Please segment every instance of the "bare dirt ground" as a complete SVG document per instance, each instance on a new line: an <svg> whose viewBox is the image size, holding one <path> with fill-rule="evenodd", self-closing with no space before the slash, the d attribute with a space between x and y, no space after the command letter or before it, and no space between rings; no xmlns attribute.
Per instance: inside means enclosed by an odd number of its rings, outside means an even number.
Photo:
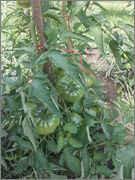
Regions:
<svg viewBox="0 0 135 180"><path fill-rule="evenodd" d="M118 88L116 84L110 79L105 77L105 73L103 73L104 70L104 72L108 71L109 67L109 65L106 61L102 61L98 58L100 58L100 52L96 49L92 49L94 50L89 50L87 57L87 63L91 65L91 67L93 67L95 69L99 70L98 73L96 73L97 78L101 80L104 92L104 99L107 104L108 108L116 108L116 107L113 103L112 101L118 99L116 98L120 95L117 94L117 88ZM132 123L130 123L126 128L132 132L134 132L134 124ZM117 107L117 109L119 113L118 121L121 122L122 122L122 117L123 115L119 109Z"/></svg>
<svg viewBox="0 0 135 180"><path fill-rule="evenodd" d="M106 72L109 68L109 64L105 61L101 61L99 58L100 56L100 52L96 49L92 49L94 50L90 50L87 57L87 63L91 65L91 67L96 68L94 69L102 70L97 73L96 74L97 78L101 80L103 86L104 94L104 100L109 104L107 105L113 107L112 100L116 100L117 96L118 98L117 91L117 87L115 83L110 79L105 77L105 75L102 71Z"/></svg>

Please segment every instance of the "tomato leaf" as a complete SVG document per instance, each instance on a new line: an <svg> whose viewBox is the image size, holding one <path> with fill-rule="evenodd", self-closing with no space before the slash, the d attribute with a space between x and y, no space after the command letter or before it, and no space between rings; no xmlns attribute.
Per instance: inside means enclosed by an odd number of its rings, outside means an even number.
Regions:
<svg viewBox="0 0 135 180"><path fill-rule="evenodd" d="M40 167L43 169L47 168L47 160L42 150L43 149L38 149L36 153L37 157L37 159L40 163Z"/></svg>
<svg viewBox="0 0 135 180"><path fill-rule="evenodd" d="M71 137L69 140L69 143L75 148L81 148L83 146L82 143L81 143L77 140L75 138Z"/></svg>
<svg viewBox="0 0 135 180"><path fill-rule="evenodd" d="M101 125L103 130L105 134L106 138L110 138L110 131L107 125L103 120L101 123Z"/></svg>
<svg viewBox="0 0 135 180"><path fill-rule="evenodd" d="M103 39L103 32L100 25L95 23L94 23L90 26L90 30L92 34L94 37L96 43L98 47L102 54L104 54L104 50Z"/></svg>
<svg viewBox="0 0 135 180"><path fill-rule="evenodd" d="M93 42L94 40L86 36L72 32L67 32L62 34L62 38L70 38L71 37L73 39L77 39L82 41Z"/></svg>
<svg viewBox="0 0 135 180"><path fill-rule="evenodd" d="M29 118L25 117L24 121L23 119L23 125L22 123L23 127L24 135L28 137L28 138L32 144L34 148L35 152L36 150L36 144L33 132L32 126L30 121Z"/></svg>
<svg viewBox="0 0 135 180"><path fill-rule="evenodd" d="M4 137L6 137L8 134L2 127L1 132L1 138Z"/></svg>
<svg viewBox="0 0 135 180"><path fill-rule="evenodd" d="M108 168L109 167L102 165L100 165L96 167L98 173L102 173L103 175L108 176L112 173L112 170Z"/></svg>
<svg viewBox="0 0 135 180"><path fill-rule="evenodd" d="M78 67L70 62L69 59L69 57L65 55L63 55L60 51L56 51L52 50L54 51L50 51L48 55L49 58L52 63L56 66L62 69L72 78L78 83L82 86L84 87L84 86L81 79L79 75Z"/></svg>
<svg viewBox="0 0 135 180"><path fill-rule="evenodd" d="M115 59L118 66L121 67L121 57L119 48L117 42L115 40L112 40L109 42L109 46L113 54Z"/></svg>
<svg viewBox="0 0 135 180"><path fill-rule="evenodd" d="M16 174L20 174L28 168L29 164L29 158L27 157L25 157L19 161L16 166L15 173Z"/></svg>
<svg viewBox="0 0 135 180"><path fill-rule="evenodd" d="M81 163L79 159L71 154L67 153L65 153L65 156L66 164L71 171L75 173L75 175L79 176L81 173Z"/></svg>
<svg viewBox="0 0 135 180"><path fill-rule="evenodd" d="M38 153L32 153L29 157L29 163L31 167L35 170L38 176L38 178L39 178L43 177L41 176L42 172L42 170L46 168L47 166L47 161L42 151L43 150L38 149L37 152Z"/></svg>
<svg viewBox="0 0 135 180"><path fill-rule="evenodd" d="M13 77L8 77L6 76L1 79L7 84L11 86L16 86L17 84L17 80Z"/></svg>
<svg viewBox="0 0 135 180"><path fill-rule="evenodd" d="M25 95L23 91L21 91L21 96L22 104L24 112L28 115L31 120L33 124L34 126L35 124L35 122L30 109L27 105L27 103L25 103Z"/></svg>
<svg viewBox="0 0 135 180"><path fill-rule="evenodd" d="M73 17L78 14L81 9L82 11L82 8L86 5L87 1L86 2L84 1L85 2L81 1L72 1L71 10L70 14L71 18L71 21Z"/></svg>
<svg viewBox="0 0 135 180"><path fill-rule="evenodd" d="M24 140L18 136L15 135L14 138L19 148L24 151L27 150L33 150L33 146L29 143L31 142L25 141L27 140Z"/></svg>
<svg viewBox="0 0 135 180"><path fill-rule="evenodd" d="M83 125L82 126L78 128L77 136L75 135L77 137L74 137L84 145L88 144L88 139L87 134L86 127L87 126Z"/></svg>
<svg viewBox="0 0 135 180"><path fill-rule="evenodd" d="M61 151L64 145L64 136L60 135L59 135L57 143L57 149L58 153Z"/></svg>
<svg viewBox="0 0 135 180"><path fill-rule="evenodd" d="M134 120L134 109L129 109L131 110L128 110L124 116L122 118L123 125L125 125L131 122L131 124Z"/></svg>
<svg viewBox="0 0 135 180"><path fill-rule="evenodd" d="M4 158L3 157L2 155L1 158L1 165L4 166L4 167L7 171L7 164Z"/></svg>
<svg viewBox="0 0 135 180"><path fill-rule="evenodd" d="M90 159L89 154L86 148L86 147L82 149L81 152L81 157L83 164L83 169L85 177L87 177L89 175L90 169Z"/></svg>
<svg viewBox="0 0 135 180"><path fill-rule="evenodd" d="M134 148L132 146L129 146L119 149L116 155L116 159L121 162L121 165L123 165L124 178L127 179L131 179L132 173L132 169L134 165Z"/></svg>
<svg viewBox="0 0 135 180"><path fill-rule="evenodd" d="M47 12L43 14L46 16L44 17L48 17L53 20L60 24L61 24L61 20L60 19L56 14L52 14L52 13Z"/></svg>
<svg viewBox="0 0 135 180"><path fill-rule="evenodd" d="M45 82L39 79L34 79L32 82L31 87L32 85L32 92L31 90L32 96L34 96L38 99L46 106L50 109L49 110L57 116L61 118L62 116L62 115L57 106L56 107L56 103L54 103L54 99L53 101L50 90L48 89L47 88L44 83Z"/></svg>
<svg viewBox="0 0 135 180"><path fill-rule="evenodd" d="M77 132L77 128L75 124L71 123L66 123L63 128L66 132L67 131L72 134L76 134Z"/></svg>
<svg viewBox="0 0 135 180"><path fill-rule="evenodd" d="M52 179L67 179L67 176L63 175L59 175L52 173L54 172L49 172L51 180Z"/></svg>
<svg viewBox="0 0 135 180"><path fill-rule="evenodd" d="M57 154L57 148L56 143L49 140L47 143L46 147L49 151L54 153Z"/></svg>

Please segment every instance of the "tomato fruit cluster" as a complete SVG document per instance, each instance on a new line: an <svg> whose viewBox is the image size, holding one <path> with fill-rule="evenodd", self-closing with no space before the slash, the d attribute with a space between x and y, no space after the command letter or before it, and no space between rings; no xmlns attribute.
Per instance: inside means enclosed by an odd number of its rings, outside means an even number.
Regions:
<svg viewBox="0 0 135 180"><path fill-rule="evenodd" d="M53 133L59 125L60 124L60 120L56 115L52 114L47 115L45 109L38 104L28 100L27 105L30 109L33 116L35 120L36 126L36 130L39 135L45 135L45 136ZM57 83L56 84L56 88L59 93L63 99L67 102L74 103L82 99L84 92L83 88L71 78L61 71L60 72ZM78 127L82 125L82 117L78 114L76 112L72 112L70 116L70 121L76 125ZM93 83L93 79L88 77L87 75L84 75L86 88L87 87L91 87Z"/></svg>

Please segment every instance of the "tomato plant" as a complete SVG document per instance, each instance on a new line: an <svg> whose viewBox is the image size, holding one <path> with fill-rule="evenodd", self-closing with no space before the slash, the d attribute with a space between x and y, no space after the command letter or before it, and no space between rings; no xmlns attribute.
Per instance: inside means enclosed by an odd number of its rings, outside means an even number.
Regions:
<svg viewBox="0 0 135 180"><path fill-rule="evenodd" d="M27 179L74 179L78 178L83 179L125 179L133 178L133 136L131 131L127 131L127 125L133 121L133 104L132 100L133 84L132 80L133 76L133 42L132 37L133 31L132 16L125 7L121 13L122 18L119 17L117 12L109 10L101 3L93 1L42 1L32 0L31 2L26 0L22 2L19 0L16 2L2 2L2 14L3 18L2 23L2 38L3 43L2 50L3 61L2 72L2 121L1 125L2 143L1 155L2 165L2 178ZM94 69L87 63L87 54L88 48L98 49L100 53L99 59L109 60L110 64L110 68L106 75L109 76L112 72L120 74L111 78L121 85L126 99L121 98L114 103L112 107L108 107L108 102L104 99L103 86ZM128 18L131 19L131 25L129 22ZM127 19L123 21L125 15ZM119 117L119 111L122 113ZM132 5L128 4L127 8ZM118 89L120 93L122 89Z"/></svg>

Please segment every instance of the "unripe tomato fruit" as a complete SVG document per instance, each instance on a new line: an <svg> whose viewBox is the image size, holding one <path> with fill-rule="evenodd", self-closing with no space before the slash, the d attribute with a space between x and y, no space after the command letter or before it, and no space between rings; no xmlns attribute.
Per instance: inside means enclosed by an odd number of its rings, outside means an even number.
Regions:
<svg viewBox="0 0 135 180"><path fill-rule="evenodd" d="M71 112L70 120L78 126L80 126L82 122L82 117L78 114L74 112L72 114Z"/></svg>
<svg viewBox="0 0 135 180"><path fill-rule="evenodd" d="M85 74L84 75L84 81L87 88L90 88L93 84L95 80L96 79L92 76L90 77L89 75Z"/></svg>
<svg viewBox="0 0 135 180"><path fill-rule="evenodd" d="M56 85L56 88L57 90L65 101L73 103L76 102L82 98L84 94L83 88L69 77L67 76L65 76L60 79L59 80Z"/></svg>
<svg viewBox="0 0 135 180"><path fill-rule="evenodd" d="M53 73L55 77L57 80L61 78L67 74L62 70L59 68L55 68L53 71Z"/></svg>
<svg viewBox="0 0 135 180"><path fill-rule="evenodd" d="M27 105L30 109L32 112L36 112L38 109L39 108L38 105L30 101L29 102L28 100Z"/></svg>
<svg viewBox="0 0 135 180"><path fill-rule="evenodd" d="M60 123L60 119L56 116L53 114L52 114L48 116L47 117L45 120L38 118L35 119L36 126L36 130L39 135L45 135L45 136L53 133L57 127L58 127Z"/></svg>

